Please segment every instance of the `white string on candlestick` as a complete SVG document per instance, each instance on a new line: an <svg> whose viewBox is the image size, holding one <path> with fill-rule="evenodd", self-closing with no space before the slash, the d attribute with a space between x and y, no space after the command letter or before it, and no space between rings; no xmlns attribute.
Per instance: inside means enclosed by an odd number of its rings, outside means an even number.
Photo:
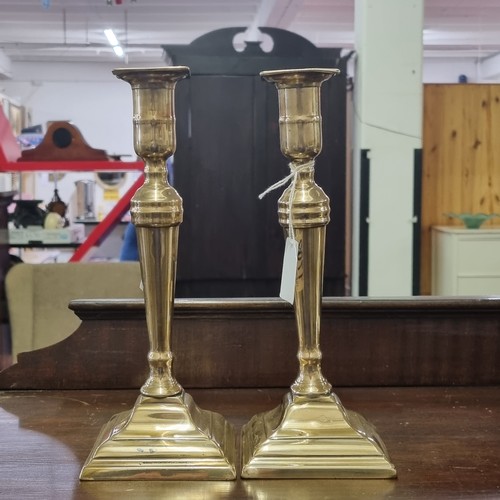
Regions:
<svg viewBox="0 0 500 500"><path fill-rule="evenodd" d="M302 164L298 164L291 162L289 164L290 174L275 183L269 187L262 193L258 196L260 200L270 192L280 187L285 185L291 180L288 206L289 212L288 216L289 220L289 237L293 240L295 240L295 236L292 218L292 208L295 194L296 184L299 173L314 166L314 160Z"/></svg>

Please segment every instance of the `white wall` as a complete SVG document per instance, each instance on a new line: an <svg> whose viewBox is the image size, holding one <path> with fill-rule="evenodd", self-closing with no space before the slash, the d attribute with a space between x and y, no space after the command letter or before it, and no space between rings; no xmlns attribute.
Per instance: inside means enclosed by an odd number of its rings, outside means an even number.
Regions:
<svg viewBox="0 0 500 500"><path fill-rule="evenodd" d="M423 63L423 83L458 83L459 75L466 75L469 83L500 83L500 57L494 56L479 60L476 56L472 55L469 57L425 57Z"/></svg>
<svg viewBox="0 0 500 500"><path fill-rule="evenodd" d="M17 100L30 111L33 125L38 124L45 125L48 121L61 120L70 120L80 130L91 147L104 149L110 154L123 154L134 155L132 139L132 101L130 85L116 78L111 72L115 66L102 63L66 63L62 64L38 63L14 63L12 65L12 79L0 82L0 86L6 94Z"/></svg>
<svg viewBox="0 0 500 500"><path fill-rule="evenodd" d="M462 58L426 57L423 63L423 83L458 83L459 75L463 74L467 76L469 83L478 83L478 69L475 57Z"/></svg>

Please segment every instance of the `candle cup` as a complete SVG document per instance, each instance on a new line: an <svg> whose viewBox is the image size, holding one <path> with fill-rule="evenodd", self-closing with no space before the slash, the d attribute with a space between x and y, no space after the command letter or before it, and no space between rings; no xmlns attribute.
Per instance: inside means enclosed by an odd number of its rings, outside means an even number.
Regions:
<svg viewBox="0 0 500 500"><path fill-rule="evenodd" d="M219 414L200 409L172 375L171 333L176 272L178 233L183 216L182 199L167 180L166 159L174 153L176 144L174 101L174 90L177 81L189 76L189 67L166 67L162 68L126 68L112 71L117 77L131 84L133 97L134 149L145 162L145 182L137 191L131 201L131 216L137 232L140 265L144 289L146 316L150 347L148 358L150 373L133 408L114 416L103 428L80 474L81 480L230 480L236 477L234 461L234 433L230 424Z"/></svg>
<svg viewBox="0 0 500 500"><path fill-rule="evenodd" d="M289 159L296 174L296 180L285 190L278 203L278 217L287 237L294 237L298 245L297 270L294 294L294 305L299 344L299 374L279 407L268 412L256 415L242 428L242 478L395 478L396 472L389 459L383 443L371 424L358 414L345 409L339 399L332 391L331 385L321 373L320 320L324 262L325 233L330 214L329 199L314 180L314 159L321 152L322 136L320 105L320 87L323 82L340 71L333 69L303 69L261 72L263 80L274 83L278 89L280 140L281 152Z"/></svg>

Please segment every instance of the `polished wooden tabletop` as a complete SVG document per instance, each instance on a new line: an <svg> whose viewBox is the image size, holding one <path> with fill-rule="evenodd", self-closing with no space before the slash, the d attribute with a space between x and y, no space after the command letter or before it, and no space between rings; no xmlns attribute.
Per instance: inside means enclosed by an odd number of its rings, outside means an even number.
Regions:
<svg viewBox="0 0 500 500"><path fill-rule="evenodd" d="M0 393L0 499L72 499L89 498L150 499L157 498L190 499L328 499L377 499L381 498L412 499L500 498L500 387L408 387L404 388L352 388L335 390L347 409L357 411L374 424L385 443L399 475L393 480L240 480L229 482L134 481L80 482L78 476L83 463L90 451L100 428L115 413L131 408L138 394L137 390L92 391L6 391ZM232 422L237 431L255 413L271 409L278 404L286 389L194 389L188 391L200 407L220 412Z"/></svg>

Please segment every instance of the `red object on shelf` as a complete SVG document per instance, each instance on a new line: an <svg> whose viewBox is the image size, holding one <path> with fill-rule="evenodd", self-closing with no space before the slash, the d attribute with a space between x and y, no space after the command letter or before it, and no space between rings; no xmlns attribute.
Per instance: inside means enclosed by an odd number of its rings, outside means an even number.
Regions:
<svg viewBox="0 0 500 500"><path fill-rule="evenodd" d="M19 161L6 163L2 163L0 155L0 172L22 172L45 171L64 171L68 172L87 171L97 171L101 172L108 171L116 171L143 170L145 164L141 161L126 162L109 160L111 161Z"/></svg>

